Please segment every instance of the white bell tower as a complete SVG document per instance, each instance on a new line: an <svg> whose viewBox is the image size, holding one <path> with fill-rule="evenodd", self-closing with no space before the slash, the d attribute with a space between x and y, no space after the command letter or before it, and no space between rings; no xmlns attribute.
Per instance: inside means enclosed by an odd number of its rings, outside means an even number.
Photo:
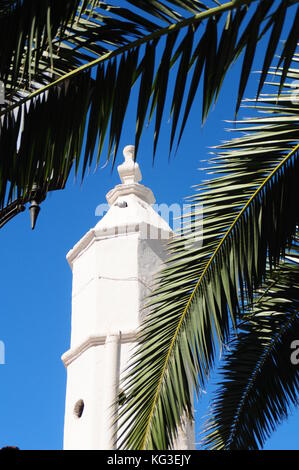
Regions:
<svg viewBox="0 0 299 470"><path fill-rule="evenodd" d="M109 450L114 448L113 410L111 406L119 391L119 378L129 361L131 350L136 340L136 332L141 320L140 313L144 298L150 292L153 277L161 267L165 259L165 241L173 234L169 226L151 206L156 201L151 190L139 183L142 177L139 166L134 160L134 146L126 146L124 150L125 162L117 168L122 182L109 192L106 197L110 208L106 214L74 247L68 254L67 258L73 273L71 348L61 357L67 369L67 381L64 435L64 449L104 449ZM179 433L176 449L194 449L194 430L192 425L188 425L186 430Z"/></svg>

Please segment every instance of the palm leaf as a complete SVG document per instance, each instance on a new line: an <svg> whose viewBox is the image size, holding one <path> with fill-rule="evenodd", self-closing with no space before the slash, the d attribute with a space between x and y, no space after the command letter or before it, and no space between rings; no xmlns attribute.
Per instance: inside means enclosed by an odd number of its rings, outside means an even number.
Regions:
<svg viewBox="0 0 299 470"><path fill-rule="evenodd" d="M35 75L45 56L47 53L48 59L48 66L52 64L53 58L52 41L60 41L65 34L67 26L72 27L77 13L80 7L81 0L67 0L63 2L56 0L45 0L41 2L37 0L0 0L0 77L5 83L9 82L10 86L14 88L24 81L31 79L31 74ZM88 2L84 1L82 7L82 13L92 6L94 2L90 1Z"/></svg>
<svg viewBox="0 0 299 470"><path fill-rule="evenodd" d="M281 263L268 277L263 287L256 296L254 304L242 319L243 324L237 336L229 346L229 352L225 355L221 370L221 385L215 394L210 415L205 427L206 434L203 440L204 448L217 450L221 449L226 450L242 449L253 450L263 446L265 441L282 421L287 418L292 405L299 405L299 370L291 361L291 345L299 336L299 264L285 261ZM299 262L298 240L294 247Z"/></svg>
<svg viewBox="0 0 299 470"><path fill-rule="evenodd" d="M116 7L105 2L86 1L76 11L76 1L67 2L68 7L58 7L62 2L53 2L53 11L44 7L40 17L33 8L20 34L19 44L24 53L18 52L12 37L2 73L6 89L6 104L0 113L0 143L3 160L10 156L1 172L0 207L12 201L6 197L8 187L11 198L16 191L23 193L38 181L48 186L49 174L58 174L60 170L62 179L68 178L66 169L74 163L77 172L83 157L83 176L92 163L97 145L96 161L99 161L105 138L108 133L108 159L111 153L114 161L132 88L140 77L140 93L146 92L148 99L137 107L136 148L139 142L147 114L156 115L154 150L155 152L166 103L165 96L171 91L168 78L170 71L175 81L171 110L173 117L171 136L171 148L176 137L180 138L204 70L204 93L203 120L220 90L225 74L244 48L252 59L253 51L261 37L269 31L276 31L296 2L288 0L276 7L274 0L255 1L247 0L232 1L216 6L214 2L149 0L145 1L128 1L130 8ZM281 66L289 61L293 47L292 30L287 40ZM244 61L240 82L239 101L245 87L250 69ZM214 58L211 63L207 42L215 44ZM83 151L82 132L86 125L87 146ZM58 109L68 109L68 125L64 126L65 113L58 113ZM159 59L156 51L158 44L164 59L158 68ZM22 144L18 146L20 118L22 122ZM12 11L12 22L15 15L21 16L17 9ZM191 81L189 91L185 84L190 75ZM24 142L30 142L30 156ZM117 91L121 83L123 98ZM64 129L63 142L62 138L60 129ZM217 45L219 31L221 39ZM268 60L264 68L267 72ZM184 105L184 95L188 98ZM54 135L58 131L59 139Z"/></svg>
<svg viewBox="0 0 299 470"><path fill-rule="evenodd" d="M191 415L192 409L190 396L189 375L197 392L203 387L215 360L215 352L221 349L230 336L231 326L236 324L245 305L253 300L254 292L265 279L267 262L272 270L284 256L285 247L289 244L299 222L297 181L299 176L298 139L298 104L292 98L292 93L287 86L279 99L277 94L261 96L258 101L258 107L263 116L243 120L240 127L244 135L223 143L211 160L210 171L215 176L198 186L197 193L189 200L194 209L190 215L199 220L203 214L203 224L186 227L182 237L176 237L169 247L171 255L166 267L161 273L149 304L151 311L141 327L138 348L123 387L128 400L121 412L122 419L127 424L120 427L120 445L126 448L142 449L149 448L166 448L172 445L183 414Z"/></svg>

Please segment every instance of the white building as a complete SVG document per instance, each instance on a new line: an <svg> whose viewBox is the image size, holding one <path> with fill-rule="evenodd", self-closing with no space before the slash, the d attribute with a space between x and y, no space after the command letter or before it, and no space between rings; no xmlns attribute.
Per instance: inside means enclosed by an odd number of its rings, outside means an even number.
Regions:
<svg viewBox="0 0 299 470"><path fill-rule="evenodd" d="M145 297L150 291L153 277L162 265L165 258L165 241L172 233L169 226L151 206L156 201L151 190L140 184L141 174L138 164L134 162L134 146L127 146L124 150L125 162L117 168L122 182L106 195L110 208L104 217L75 246L68 254L67 258L73 273L71 348L61 357L67 369L67 381L64 434L64 449L114 449L112 410L111 406L118 393L120 375L129 361L130 351L136 340L136 332L141 320L141 308ZM178 449L194 448L194 430L191 423L187 431L181 431L176 445Z"/></svg>

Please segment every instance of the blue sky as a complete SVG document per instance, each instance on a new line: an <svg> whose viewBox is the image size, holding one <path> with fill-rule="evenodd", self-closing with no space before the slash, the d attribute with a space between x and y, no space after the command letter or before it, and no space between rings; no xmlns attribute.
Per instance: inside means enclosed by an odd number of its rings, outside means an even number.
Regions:
<svg viewBox="0 0 299 470"><path fill-rule="evenodd" d="M51 194L43 204L35 231L31 231L28 211L15 218L0 233L1 244L0 287L1 302L0 329L0 339L5 343L6 365L0 365L0 446L16 445L23 449L62 449L66 372L60 357L69 348L70 338L71 304L71 290L72 274L65 258L67 251L99 220L95 215L96 206L105 201L105 195L119 180L117 172L108 165L94 173L93 169L82 185L72 177L64 191ZM143 175L143 183L152 189L159 203L183 203L183 198L192 193L191 186L199 182L204 174L196 170L208 155L208 146L214 145L227 136L223 129L228 126L222 120L233 118L239 64L230 71L224 84L218 104L203 128L200 121L201 100L197 99L178 152L175 158L168 162L168 142L170 131L167 112L164 116L162 131L155 164L152 167L152 127L147 128L140 145L139 162ZM299 449L299 441L297 429L299 412L293 414L288 422L282 425L266 444L266 449ZM122 147L134 142L136 93L133 94L116 163L122 163ZM198 428L210 397L211 385L201 402L196 405L196 419ZM257 76L253 74L246 95L252 97L256 88ZM258 52L254 69L260 68L261 56Z"/></svg>

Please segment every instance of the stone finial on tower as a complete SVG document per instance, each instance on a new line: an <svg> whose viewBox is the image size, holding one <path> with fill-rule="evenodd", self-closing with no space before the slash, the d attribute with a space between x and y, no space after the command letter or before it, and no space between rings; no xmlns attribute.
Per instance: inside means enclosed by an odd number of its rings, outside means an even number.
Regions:
<svg viewBox="0 0 299 470"><path fill-rule="evenodd" d="M142 175L138 163L135 162L135 148L133 145L129 145L124 148L123 153L125 161L124 163L118 166L118 172L122 183L125 184L139 183L142 179Z"/></svg>
<svg viewBox="0 0 299 470"><path fill-rule="evenodd" d="M120 197L134 195L138 197L149 204L155 203L155 198L151 190L145 186L139 183L142 179L142 175L138 164L135 160L135 148L133 145L129 145L124 148L123 153L125 161L117 167L118 172L122 183L117 185L107 193L106 198L111 207Z"/></svg>

